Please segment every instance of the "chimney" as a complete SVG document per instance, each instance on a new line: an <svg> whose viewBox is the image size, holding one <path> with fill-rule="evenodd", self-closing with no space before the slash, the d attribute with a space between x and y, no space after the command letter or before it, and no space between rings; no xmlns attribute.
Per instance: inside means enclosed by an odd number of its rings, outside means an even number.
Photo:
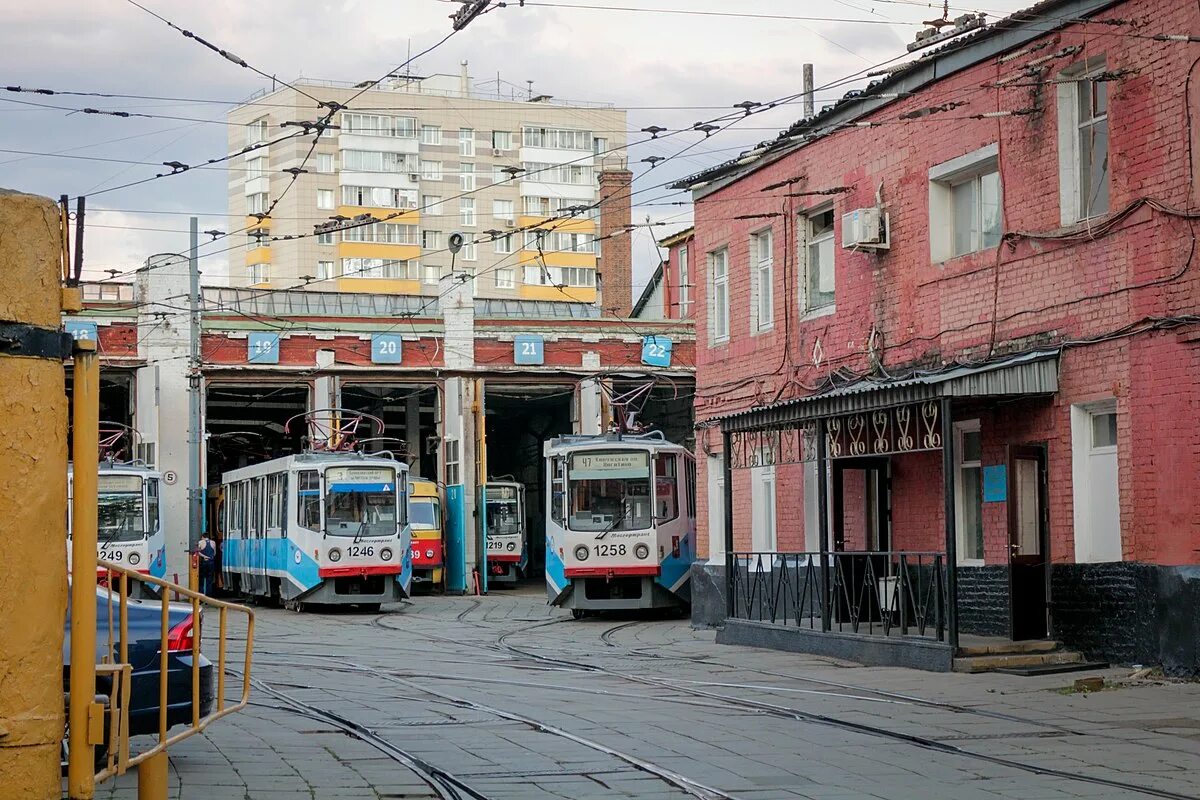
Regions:
<svg viewBox="0 0 1200 800"><path fill-rule="evenodd" d="M471 94L470 87L470 79L468 71L468 61L464 60L460 62L460 93L463 98L469 98Z"/></svg>
<svg viewBox="0 0 1200 800"><path fill-rule="evenodd" d="M808 119L814 116L815 109L813 64L809 63L802 64L803 106L803 115L804 119Z"/></svg>
<svg viewBox="0 0 1200 800"><path fill-rule="evenodd" d="M598 272L601 279L599 303L602 313L622 317L629 317L632 311L632 254L630 226L631 220L631 198L633 174L627 167L623 158L603 165L599 174L599 236L603 239L600 256L597 261Z"/></svg>

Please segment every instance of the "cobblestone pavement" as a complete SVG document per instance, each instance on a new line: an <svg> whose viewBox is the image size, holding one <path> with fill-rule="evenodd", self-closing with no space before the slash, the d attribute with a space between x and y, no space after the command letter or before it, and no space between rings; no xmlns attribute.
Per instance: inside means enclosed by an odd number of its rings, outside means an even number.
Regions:
<svg viewBox="0 0 1200 800"><path fill-rule="evenodd" d="M1063 693L1075 676L1038 677L949 675L849 665L817 657L715 645L712 631L693 631L684 620L601 617L577 621L546 605L539 589L498 591L485 598L424 597L374 613L259 610L254 676L270 686L254 690L254 705L171 749L172 796L200 800L273 800L277 798L440 798L411 760L455 777L460 797L513 798L870 798L941 800L1200 797L1200 684L1145 684L1087 694ZM132 775L100 787L101 798L135 798ZM359 738L351 737L322 711L359 728Z"/></svg>

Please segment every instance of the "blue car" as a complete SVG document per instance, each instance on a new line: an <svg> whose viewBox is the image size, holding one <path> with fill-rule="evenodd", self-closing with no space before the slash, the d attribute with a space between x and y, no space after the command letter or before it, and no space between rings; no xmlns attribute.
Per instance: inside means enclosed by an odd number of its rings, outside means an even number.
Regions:
<svg viewBox="0 0 1200 800"><path fill-rule="evenodd" d="M159 695L161 608L159 601L128 599L128 658L132 668L130 687L130 736L156 734L159 729ZM172 603L169 607L167 714L168 728L192 721L192 642L196 629L190 604ZM97 624L95 661L115 662L119 657L119 643L115 642L109 650L109 593L105 588L97 587ZM200 659L200 718L210 713L215 697L215 666L201 654ZM63 652L63 676L64 694L69 693L70 633L71 611L68 603ZM107 696L110 689L108 676L97 676L96 694ZM112 607L114 637L119 637L119 606L114 596ZM97 756L107 747L97 747Z"/></svg>

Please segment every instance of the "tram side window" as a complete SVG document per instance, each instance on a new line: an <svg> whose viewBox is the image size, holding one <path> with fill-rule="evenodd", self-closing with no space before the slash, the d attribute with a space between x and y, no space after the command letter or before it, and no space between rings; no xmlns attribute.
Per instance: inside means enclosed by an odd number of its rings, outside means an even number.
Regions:
<svg viewBox="0 0 1200 800"><path fill-rule="evenodd" d="M694 460L690 458L685 458L686 482L686 493L687 513L690 519L694 520L696 515L695 501L696 483L696 465Z"/></svg>
<svg viewBox="0 0 1200 800"><path fill-rule="evenodd" d="M286 517L285 512L285 474L277 473L267 476L266 519L266 530L271 531L279 531L283 528Z"/></svg>
<svg viewBox="0 0 1200 800"><path fill-rule="evenodd" d="M320 511L321 503L318 471L313 470L308 470L297 473L297 480L298 494L297 509L298 513L297 520L298 525L309 530L318 530L320 526Z"/></svg>
<svg viewBox="0 0 1200 800"><path fill-rule="evenodd" d="M551 493L552 500L551 505L551 514L553 521L560 525L564 525L564 500L565 496L564 473L564 459L560 457L553 458L552 467L553 471Z"/></svg>
<svg viewBox="0 0 1200 800"><path fill-rule="evenodd" d="M655 519L658 524L672 521L677 518L679 513L678 492L677 456L673 454L660 454L655 455Z"/></svg>
<svg viewBox="0 0 1200 800"><path fill-rule="evenodd" d="M262 511L263 479L258 478L251 481L250 488L250 509L249 530L251 534L257 537L261 535L262 531Z"/></svg>
<svg viewBox="0 0 1200 800"><path fill-rule="evenodd" d="M157 479L146 479L146 511L148 520L147 531L152 534L157 532L160 526L159 503L159 488Z"/></svg>

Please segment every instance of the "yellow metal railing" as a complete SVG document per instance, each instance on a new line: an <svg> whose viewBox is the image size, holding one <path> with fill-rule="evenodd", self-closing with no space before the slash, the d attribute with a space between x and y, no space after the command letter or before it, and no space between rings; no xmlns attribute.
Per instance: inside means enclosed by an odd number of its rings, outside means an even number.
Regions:
<svg viewBox="0 0 1200 800"><path fill-rule="evenodd" d="M215 599L179 585L108 562L97 561L98 568L107 572L108 646L106 650L117 661L97 666L97 674L112 675L109 699L108 751L105 766L95 774L96 783L123 774L131 768L139 766L139 784L147 777L141 767L164 755L168 748L204 730L216 720L245 708L249 700L255 619L253 611L248 607ZM160 609L159 643L158 723L157 742L151 748L131 757L129 751L129 711L131 668L129 661L129 584L132 579L158 588ZM192 626L191 649L191 721L181 731L168 735L168 677L170 653L168 646L171 632L170 613L172 606L190 605ZM214 665L216 686L213 707L207 715L202 716L201 669L202 612L204 608L215 609L218 616L217 657ZM228 663L227 633L230 611L246 615L245 652L241 659L241 692L237 702L226 705L225 682ZM172 603L171 596L183 599Z"/></svg>

